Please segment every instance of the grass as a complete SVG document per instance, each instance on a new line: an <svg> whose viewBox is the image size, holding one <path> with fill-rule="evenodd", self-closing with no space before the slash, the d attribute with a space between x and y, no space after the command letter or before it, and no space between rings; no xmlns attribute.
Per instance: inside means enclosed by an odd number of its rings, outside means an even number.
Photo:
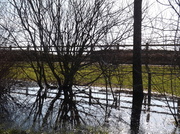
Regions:
<svg viewBox="0 0 180 134"><path fill-rule="evenodd" d="M86 127L81 127L73 130L63 131L54 131L50 132L40 131L24 130L11 128L9 129L4 129L0 127L0 134L108 134L108 132L102 128L96 127L84 126Z"/></svg>
<svg viewBox="0 0 180 134"><path fill-rule="evenodd" d="M168 93L174 95L180 96L180 89L179 91L180 85L180 70L178 69L176 69L170 66L151 66L151 86L153 91L156 91L162 93ZM148 75L147 73L143 73L143 83L146 90L148 86Z"/></svg>
<svg viewBox="0 0 180 134"><path fill-rule="evenodd" d="M132 89L133 85L132 76L132 66L130 65L119 65L118 67L114 68L114 66L111 66L100 68L100 66L96 64L83 68L81 68L78 72L75 77L75 80L76 84L81 85L85 85L90 82L95 81L92 86L105 86L106 84L105 80L110 81L113 87L119 87ZM164 93L164 92L180 96L180 69L176 69L170 66L149 66L151 74L151 87L153 91L158 91L156 92ZM21 67L15 67L13 71L19 72L18 73L17 79L28 80L32 79L36 79L36 76L33 69L29 66L27 64L25 68L23 63L22 62L23 69L23 71ZM146 91L148 88L148 75L147 70L145 66L142 67L143 85L143 87ZM47 80L50 81L56 81L47 65L45 65L45 71L47 76ZM61 75L63 74L59 74L59 76Z"/></svg>

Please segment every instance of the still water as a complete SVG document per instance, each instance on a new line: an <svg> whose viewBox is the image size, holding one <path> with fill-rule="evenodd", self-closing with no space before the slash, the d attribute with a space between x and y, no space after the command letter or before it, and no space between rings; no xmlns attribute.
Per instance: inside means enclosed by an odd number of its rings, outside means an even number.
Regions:
<svg viewBox="0 0 180 134"><path fill-rule="evenodd" d="M130 125L131 107L132 95L126 93L114 94L118 99L117 107L114 108L113 96L109 91L107 96L104 88L98 87L73 87L77 95L75 99L78 103L77 107L79 111L86 111L87 114L80 113L82 118L85 120L87 125L94 126L100 126L107 130L111 134L129 134ZM167 103L164 98L160 99L156 97L152 97L151 104L154 105L150 107L150 111L155 111L153 112L147 112L147 106L143 105L142 109L141 118L140 133L145 134L179 134L180 132L179 128L176 128L174 124L174 119L172 115L165 113L170 113L170 109L166 106L169 105L177 107L177 104L172 102ZM32 95L34 95L36 95L39 88L35 87L29 87L28 90L28 94L32 94L27 96L27 90L22 90L27 88L22 87L15 90L11 95L15 101L21 104L24 104L24 107L14 107L13 103L9 103L8 106L9 110L12 115L11 117L12 121L9 126L15 126L20 128L29 129L28 127L31 126L31 122L32 122L31 118L26 118L30 109L31 105L35 101L36 97ZM89 100L88 95L84 93L89 91L91 88L93 98L95 98L91 100L92 104L89 106ZM57 91L55 89L48 93L48 97L53 97ZM51 98L47 98L45 104L48 104ZM109 106L105 105L107 103L106 98L109 98L108 102ZM44 110L46 110L46 106L44 106ZM25 106L28 104L29 108ZM59 105L57 103L55 107ZM118 90L117 88L113 90Z"/></svg>

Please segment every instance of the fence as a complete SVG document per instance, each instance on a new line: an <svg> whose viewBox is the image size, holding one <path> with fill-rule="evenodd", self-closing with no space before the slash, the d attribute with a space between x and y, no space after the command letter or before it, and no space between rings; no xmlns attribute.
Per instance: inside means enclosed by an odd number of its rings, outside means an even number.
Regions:
<svg viewBox="0 0 180 134"><path fill-rule="evenodd" d="M105 90L96 90L94 86L94 89L91 89L91 93L90 90L84 91L76 92L77 95L75 96L77 104L78 103L84 103L90 105L99 105L107 107L115 108L119 109L123 108L124 109L131 109L132 99L132 91L128 90L116 90L118 91L114 92L114 96L116 96L116 99L114 99L111 92L105 92ZM170 115L178 116L179 118L180 99L179 97L165 96L161 94L153 93L152 92L150 96L149 95L148 93L144 93L145 97L144 98L142 109L142 111L147 112L163 114ZM27 88L29 87L25 88L20 88L15 90L11 90L10 93L12 94L28 96L36 97L37 90L32 88ZM47 99L53 99L52 95L57 93L53 92L53 90L49 90L47 94ZM176 110L175 111L175 113L171 113L170 109ZM151 99L151 100L148 99L148 102L147 99L149 96ZM106 98L106 96L108 93L108 98ZM167 105L168 102L171 105ZM64 98L59 98L62 99Z"/></svg>

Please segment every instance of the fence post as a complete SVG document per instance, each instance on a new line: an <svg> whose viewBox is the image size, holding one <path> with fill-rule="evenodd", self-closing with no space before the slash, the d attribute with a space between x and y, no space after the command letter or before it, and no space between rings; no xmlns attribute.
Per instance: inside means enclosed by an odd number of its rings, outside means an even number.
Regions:
<svg viewBox="0 0 180 134"><path fill-rule="evenodd" d="M90 87L89 92L89 105L91 105L92 104L91 99L92 95L92 91Z"/></svg>
<svg viewBox="0 0 180 134"><path fill-rule="evenodd" d="M148 123L150 119L150 112L151 98L151 94L152 96L151 91L151 79L152 75L151 77L151 72L148 72L148 96L147 94L148 98L148 106L147 110L148 112L146 120Z"/></svg>
<svg viewBox="0 0 180 134"><path fill-rule="evenodd" d="M31 50L30 49L30 45L27 46L27 51Z"/></svg>
<svg viewBox="0 0 180 134"><path fill-rule="evenodd" d="M117 50L119 50L119 46L120 46L118 42L117 46Z"/></svg>
<svg viewBox="0 0 180 134"><path fill-rule="evenodd" d="M149 122L150 120L150 112L148 112L146 120L146 122Z"/></svg>
<svg viewBox="0 0 180 134"><path fill-rule="evenodd" d="M178 98L177 107L177 112L178 122L180 122L180 98Z"/></svg>
<svg viewBox="0 0 180 134"><path fill-rule="evenodd" d="M146 121L149 122L150 118L150 112L151 98L151 94L152 96L151 91L151 72L148 72L148 91L147 95L148 99L147 108L147 114ZM145 97L145 99L146 99L146 98Z"/></svg>
<svg viewBox="0 0 180 134"><path fill-rule="evenodd" d="M26 87L26 96L28 96L28 87Z"/></svg>
<svg viewBox="0 0 180 134"><path fill-rule="evenodd" d="M147 102L146 103L147 97L146 93L145 95L144 93L144 109L146 110L146 106ZM145 112L146 112L146 111L145 111Z"/></svg>
<svg viewBox="0 0 180 134"><path fill-rule="evenodd" d="M146 57L145 64L148 74L148 107L147 111L151 110L150 109L151 99L151 74L149 66L148 67L149 61L149 53L148 55L149 49L149 43L146 43Z"/></svg>
<svg viewBox="0 0 180 134"><path fill-rule="evenodd" d="M12 50L12 46L10 44L9 48L10 52Z"/></svg>
<svg viewBox="0 0 180 134"><path fill-rule="evenodd" d="M118 105L117 104L117 97L114 97L114 105L116 110L117 108Z"/></svg>
<svg viewBox="0 0 180 134"><path fill-rule="evenodd" d="M148 112L150 110L151 100L151 74L152 73L148 72Z"/></svg>

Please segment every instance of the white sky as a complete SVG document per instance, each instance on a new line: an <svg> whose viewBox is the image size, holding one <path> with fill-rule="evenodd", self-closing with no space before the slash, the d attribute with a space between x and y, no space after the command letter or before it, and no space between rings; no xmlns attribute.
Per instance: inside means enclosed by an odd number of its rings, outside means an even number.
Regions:
<svg viewBox="0 0 180 134"><path fill-rule="evenodd" d="M180 22L178 22L178 16L172 8L161 4L159 3L155 0L142 0L143 2L143 9L147 8L143 15L144 18L142 23L144 27L142 29L142 44L144 44L147 42L149 42L151 44L178 44L176 43L180 44L180 28L179 28L177 32L175 31L177 28L177 24L180 27ZM134 0L113 0L117 2L117 5L124 5L127 3L133 3ZM161 3L168 4L168 0L159 0ZM179 11L180 13L180 6L179 8L176 4L176 7ZM130 44L132 44L132 39L130 39ZM163 48L160 49L168 49L163 47ZM173 1L175 0L171 0L169 1ZM175 48L170 48L173 49Z"/></svg>
<svg viewBox="0 0 180 134"><path fill-rule="evenodd" d="M151 28L145 27L144 29L143 27L143 36L142 43L144 43L149 42L153 44L158 43L162 44L163 43L168 43L166 42L162 42L165 40L170 40L167 38L171 35L172 36L174 36L175 33L172 31L171 32L168 30L175 30L175 29L177 25L177 20L178 18L174 11L170 8L166 6L164 6L160 4L154 0L143 0L143 8L144 8L148 7L146 11L143 15L145 18L143 21L143 25L151 27ZM116 7L121 6L123 6L127 4L133 3L134 0L111 0L117 2L115 5ZM164 3L168 1L169 0L158 0L163 3ZM178 31L178 36L180 39L180 31ZM164 29L163 30L159 30L155 28ZM0 0L0 2L5 1L7 0ZM126 42L127 45L130 42ZM133 8L132 10L132 15L133 13ZM130 43L132 43L132 38L131 41ZM168 19L172 19L171 21ZM154 28L155 29L152 29L153 26ZM180 27L180 24L178 24L179 25ZM179 43L180 45L180 40ZM175 0L171 0L173 1ZM165 39L166 38L168 39Z"/></svg>
<svg viewBox="0 0 180 134"><path fill-rule="evenodd" d="M175 36L175 29L176 31L178 24L180 27L180 22L178 22L179 17L178 16L172 8L167 6L162 5L157 2L155 1L157 0L151 0L152 4L150 2L149 4L151 5L148 12L149 12L148 15L150 16L151 20L149 19L145 20L144 22L146 26L146 24L146 20L147 21L151 22L152 24L147 24L148 25L150 25L154 27L154 33L157 32L156 35L156 36L163 37L165 38L162 40L167 40L167 42L163 42L165 43L169 43L168 41L174 38L169 36ZM159 0L160 2L165 3L167 4L167 0ZM180 29L178 29L178 32L177 34L180 38ZM176 43L178 42L178 44L180 43L179 41L173 42ZM163 29L161 30L159 30L155 28ZM177 9L180 8L176 6ZM148 18L148 16L146 17Z"/></svg>

